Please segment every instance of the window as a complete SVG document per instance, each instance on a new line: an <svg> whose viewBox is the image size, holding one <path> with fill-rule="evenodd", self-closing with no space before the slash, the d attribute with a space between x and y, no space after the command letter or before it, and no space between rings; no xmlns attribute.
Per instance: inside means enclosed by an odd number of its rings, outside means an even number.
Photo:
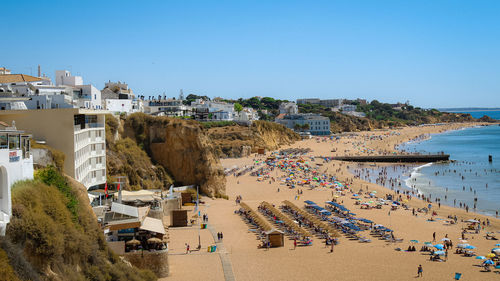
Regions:
<svg viewBox="0 0 500 281"><path fill-rule="evenodd" d="M10 135L8 136L9 142L9 149L19 149L20 147L20 135Z"/></svg>
<svg viewBox="0 0 500 281"><path fill-rule="evenodd" d="M0 134L0 148L8 148L8 138L7 134Z"/></svg>

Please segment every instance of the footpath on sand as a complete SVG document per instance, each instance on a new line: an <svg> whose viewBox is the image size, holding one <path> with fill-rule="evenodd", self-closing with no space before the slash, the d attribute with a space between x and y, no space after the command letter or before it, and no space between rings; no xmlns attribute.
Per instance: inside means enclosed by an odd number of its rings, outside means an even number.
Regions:
<svg viewBox="0 0 500 281"><path fill-rule="evenodd" d="M211 233L217 247L217 251L219 255L222 265L224 276L226 281L233 281L235 280L232 267L231 261L226 250L222 241L217 238L215 230L211 224L207 224L207 228Z"/></svg>

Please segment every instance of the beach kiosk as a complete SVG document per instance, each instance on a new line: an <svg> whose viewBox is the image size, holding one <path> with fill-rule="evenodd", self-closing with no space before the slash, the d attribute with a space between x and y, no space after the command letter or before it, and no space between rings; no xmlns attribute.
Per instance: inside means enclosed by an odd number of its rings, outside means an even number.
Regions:
<svg viewBox="0 0 500 281"><path fill-rule="evenodd" d="M183 227L187 226L188 217L187 214L187 210L172 210L170 216L170 226L175 227Z"/></svg>
<svg viewBox="0 0 500 281"><path fill-rule="evenodd" d="M284 245L284 232L281 231L276 229L272 229L270 230L265 232L265 234L272 247L283 247Z"/></svg>

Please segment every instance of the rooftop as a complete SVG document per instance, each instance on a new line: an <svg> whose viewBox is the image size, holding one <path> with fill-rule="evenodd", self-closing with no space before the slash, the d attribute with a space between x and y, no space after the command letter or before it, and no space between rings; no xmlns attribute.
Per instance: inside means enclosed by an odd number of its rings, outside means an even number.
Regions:
<svg viewBox="0 0 500 281"><path fill-rule="evenodd" d="M41 78L23 74L2 74L4 75L0 75L0 83L10 83L25 82L29 82L42 81L43 79Z"/></svg>

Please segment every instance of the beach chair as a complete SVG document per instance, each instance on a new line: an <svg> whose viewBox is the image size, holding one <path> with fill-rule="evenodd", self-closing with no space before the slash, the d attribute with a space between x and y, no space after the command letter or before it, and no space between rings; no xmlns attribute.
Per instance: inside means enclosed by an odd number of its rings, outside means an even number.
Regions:
<svg viewBox="0 0 500 281"><path fill-rule="evenodd" d="M371 243L371 240L364 237L360 237L359 240L360 243Z"/></svg>

